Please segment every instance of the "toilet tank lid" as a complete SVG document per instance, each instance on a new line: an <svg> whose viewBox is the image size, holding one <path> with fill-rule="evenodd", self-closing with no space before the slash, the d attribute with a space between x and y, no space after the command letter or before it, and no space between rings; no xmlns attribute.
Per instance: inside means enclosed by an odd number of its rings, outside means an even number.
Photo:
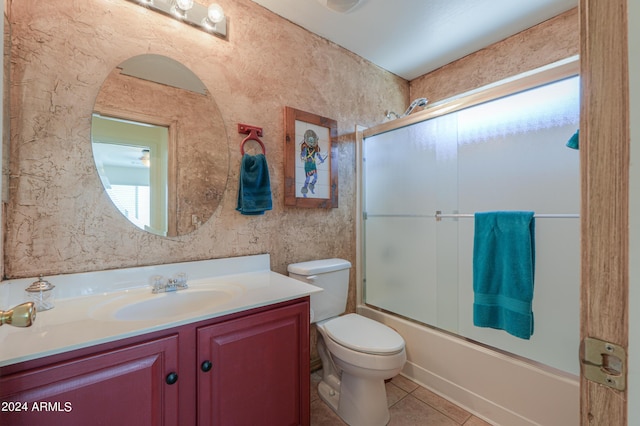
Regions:
<svg viewBox="0 0 640 426"><path fill-rule="evenodd" d="M288 272L300 275L311 275L336 271L350 268L351 264L348 260L336 258L325 259L302 262L288 265Z"/></svg>

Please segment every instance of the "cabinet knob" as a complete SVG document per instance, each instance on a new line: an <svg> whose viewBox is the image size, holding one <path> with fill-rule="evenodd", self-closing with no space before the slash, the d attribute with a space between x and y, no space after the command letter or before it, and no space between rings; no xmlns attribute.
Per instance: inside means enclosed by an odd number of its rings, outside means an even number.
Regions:
<svg viewBox="0 0 640 426"><path fill-rule="evenodd" d="M212 362L208 360L205 360L201 365L201 369L203 372L207 372L211 370L212 368Z"/></svg>
<svg viewBox="0 0 640 426"><path fill-rule="evenodd" d="M176 383L178 379L178 377L177 373L173 372L172 372L167 375L165 380L167 384L172 385Z"/></svg>

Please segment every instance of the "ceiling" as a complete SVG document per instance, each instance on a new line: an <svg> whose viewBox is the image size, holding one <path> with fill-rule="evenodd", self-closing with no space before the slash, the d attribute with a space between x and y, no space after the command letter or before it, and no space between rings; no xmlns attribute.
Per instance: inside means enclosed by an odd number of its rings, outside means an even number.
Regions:
<svg viewBox="0 0 640 426"><path fill-rule="evenodd" d="M409 81L433 70L542 22L577 6L579 0L362 0L356 7L345 13L339 13L322 6L328 0L252 0L257 3L292 22L345 48L381 67Z"/></svg>

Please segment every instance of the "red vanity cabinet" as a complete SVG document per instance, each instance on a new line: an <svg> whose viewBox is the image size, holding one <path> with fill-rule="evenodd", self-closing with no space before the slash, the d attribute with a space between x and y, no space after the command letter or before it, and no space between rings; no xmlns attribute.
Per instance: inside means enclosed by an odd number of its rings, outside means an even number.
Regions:
<svg viewBox="0 0 640 426"><path fill-rule="evenodd" d="M170 425L217 425L248 424L265 426L309 425L309 297L298 299L181 326L0 368L0 425L106 425Z"/></svg>
<svg viewBox="0 0 640 426"><path fill-rule="evenodd" d="M197 331L197 353L199 369L197 376L198 404L197 409L198 425L309 425L309 309L307 304L299 303L207 326L199 327Z"/></svg>
<svg viewBox="0 0 640 426"><path fill-rule="evenodd" d="M178 383L170 384L178 368L178 335L174 334L155 339L21 371L0 377L0 424L13 426L62 425L178 425Z"/></svg>

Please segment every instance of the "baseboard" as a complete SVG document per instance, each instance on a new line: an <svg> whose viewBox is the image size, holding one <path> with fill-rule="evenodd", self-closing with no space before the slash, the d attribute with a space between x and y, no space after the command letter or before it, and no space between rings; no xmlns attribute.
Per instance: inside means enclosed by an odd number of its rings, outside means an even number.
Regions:
<svg viewBox="0 0 640 426"><path fill-rule="evenodd" d="M407 362L400 374L459 406L474 415L494 425L523 426L529 426L538 424L529 420L489 400L431 372L413 363Z"/></svg>

